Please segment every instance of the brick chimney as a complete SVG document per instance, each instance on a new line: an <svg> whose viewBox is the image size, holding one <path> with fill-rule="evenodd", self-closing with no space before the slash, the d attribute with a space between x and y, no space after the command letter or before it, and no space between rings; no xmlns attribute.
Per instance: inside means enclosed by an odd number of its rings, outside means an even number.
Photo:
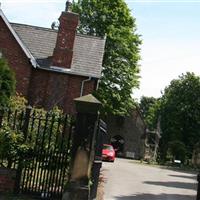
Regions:
<svg viewBox="0 0 200 200"><path fill-rule="evenodd" d="M74 42L76 34L76 30L79 22L79 15L75 13L69 11L69 2L67 2L66 5L66 10L63 12L62 13L59 19L60 23L58 31L57 39L53 54L52 65L54 66L66 68L71 68L71 64L73 55L73 50Z"/></svg>

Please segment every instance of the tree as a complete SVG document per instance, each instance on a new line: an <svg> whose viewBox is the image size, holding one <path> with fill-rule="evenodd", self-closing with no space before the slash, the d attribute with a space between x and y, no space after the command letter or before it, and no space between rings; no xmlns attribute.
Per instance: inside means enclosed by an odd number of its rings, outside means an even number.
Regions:
<svg viewBox="0 0 200 200"><path fill-rule="evenodd" d="M15 93L15 78L14 74L9 67L7 63L4 59L0 58L0 110L5 108L8 105L10 96Z"/></svg>
<svg viewBox="0 0 200 200"><path fill-rule="evenodd" d="M194 73L186 73L185 75L183 74L177 79L172 80L170 84L164 91L164 93L161 99L161 120L162 136L160 145L161 157L162 159L166 159L167 154L170 144L174 141L178 141L184 144L187 152L187 157L192 158L192 152L196 143L200 140L200 77L195 75Z"/></svg>
<svg viewBox="0 0 200 200"><path fill-rule="evenodd" d="M186 148L184 143L180 141L176 140L169 142L168 147L169 145L168 150L168 152L174 161L176 159L181 160L182 163L184 163L186 156Z"/></svg>
<svg viewBox="0 0 200 200"><path fill-rule="evenodd" d="M103 104L103 109L105 114L110 113L123 116L126 115L133 106L133 100L131 96L134 87L138 87L138 75L139 71L138 62L140 58L139 53L139 45L142 43L136 31L135 19L131 15L129 10L124 0L78 0L77 2L73 2L72 10L80 15L80 21L79 32L82 33L102 37L106 36L105 55L104 53L102 78L100 82L99 88L95 95Z"/></svg>
<svg viewBox="0 0 200 200"><path fill-rule="evenodd" d="M139 104L141 113L148 128L148 129L153 130L155 130L157 127L158 118L159 116L160 100L153 97L150 97L142 96Z"/></svg>

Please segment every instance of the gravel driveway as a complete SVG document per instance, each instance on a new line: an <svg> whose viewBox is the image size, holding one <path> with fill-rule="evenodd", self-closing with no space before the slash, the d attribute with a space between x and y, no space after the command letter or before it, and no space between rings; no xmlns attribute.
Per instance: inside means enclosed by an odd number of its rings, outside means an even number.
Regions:
<svg viewBox="0 0 200 200"><path fill-rule="evenodd" d="M160 167L154 167L147 165L140 164L130 160L124 159L118 159L113 163L103 162L103 172L105 181L104 186L104 199L107 200L196 200L196 189L197 185L196 178L196 174L189 172L183 172L175 170L159 168Z"/></svg>

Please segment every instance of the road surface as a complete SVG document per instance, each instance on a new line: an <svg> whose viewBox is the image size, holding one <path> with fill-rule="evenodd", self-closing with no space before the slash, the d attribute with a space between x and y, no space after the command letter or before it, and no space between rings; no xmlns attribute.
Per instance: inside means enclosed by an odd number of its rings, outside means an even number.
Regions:
<svg viewBox="0 0 200 200"><path fill-rule="evenodd" d="M164 169L147 165L140 164L135 161L124 159L115 159L117 160L113 163L104 162L103 165L102 171L104 179L104 200L196 200L196 186L197 188L196 174L187 172L183 172L175 170Z"/></svg>

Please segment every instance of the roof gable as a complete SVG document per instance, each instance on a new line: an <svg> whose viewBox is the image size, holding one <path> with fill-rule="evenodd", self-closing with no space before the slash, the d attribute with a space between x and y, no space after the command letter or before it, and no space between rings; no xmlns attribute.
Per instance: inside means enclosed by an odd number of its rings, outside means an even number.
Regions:
<svg viewBox="0 0 200 200"><path fill-rule="evenodd" d="M3 20L10 31L20 46L24 52L26 56L30 59L31 63L33 66L34 67L38 66L37 65L35 58L34 58L30 52L25 46L20 39L14 30L5 16L1 9L0 10L0 16Z"/></svg>

